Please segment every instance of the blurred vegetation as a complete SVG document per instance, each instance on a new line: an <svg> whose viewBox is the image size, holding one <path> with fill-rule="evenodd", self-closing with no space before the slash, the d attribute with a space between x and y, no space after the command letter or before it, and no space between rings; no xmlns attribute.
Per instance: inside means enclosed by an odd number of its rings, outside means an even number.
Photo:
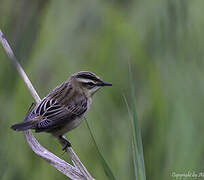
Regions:
<svg viewBox="0 0 204 180"><path fill-rule="evenodd" d="M100 150L112 169L117 179L135 179L132 153L131 130L128 112L123 99L124 94L130 99L130 95L128 75L128 61L132 67L135 101L137 108L138 119L141 125L146 174L147 178L152 180L165 179L172 179L171 172L184 173L189 171L202 172L204 165L203 155L204 123L203 119L204 95L204 66L203 55L204 33L203 13L204 1L200 0L193 1L187 0L157 0L153 1L143 0L116 0L112 1L102 0L98 1L90 0L81 1L61 0L21 0L17 2L13 0L0 0L0 27L9 41L17 57L27 73L41 97L45 96L51 89L65 80L73 73L82 70L88 70L94 72L105 80L113 83L113 87L103 89L95 95L92 107L86 116ZM32 180L43 179L47 180L66 179L66 177L35 155L26 144L22 133L13 132L9 127L14 123L22 121L30 105L33 100L22 81L8 60L2 48L0 48L0 107L1 111L0 120L0 176L2 180ZM83 122L79 127L67 134L81 160L96 179L107 179L103 171L101 163L85 122ZM67 155L61 156L61 148L57 141L47 134L36 134L36 136L44 146L64 159L68 160Z"/></svg>

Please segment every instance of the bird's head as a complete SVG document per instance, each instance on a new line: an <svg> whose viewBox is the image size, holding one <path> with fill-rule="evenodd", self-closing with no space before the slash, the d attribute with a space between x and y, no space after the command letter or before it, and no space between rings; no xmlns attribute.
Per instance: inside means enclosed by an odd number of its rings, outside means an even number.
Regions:
<svg viewBox="0 0 204 180"><path fill-rule="evenodd" d="M72 84L77 88L78 88L83 91L86 95L90 97L91 96L98 90L102 87L107 86L112 86L112 84L105 82L102 80L97 76L94 73L86 71L81 71L72 75L70 80L71 84Z"/></svg>

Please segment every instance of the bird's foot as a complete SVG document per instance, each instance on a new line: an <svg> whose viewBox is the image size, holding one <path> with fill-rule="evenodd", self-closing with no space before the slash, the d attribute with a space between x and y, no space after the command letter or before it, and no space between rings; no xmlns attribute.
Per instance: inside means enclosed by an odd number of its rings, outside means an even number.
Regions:
<svg viewBox="0 0 204 180"><path fill-rule="evenodd" d="M68 147L71 147L71 143L67 140L66 144L63 146L62 150L66 152Z"/></svg>
<svg viewBox="0 0 204 180"><path fill-rule="evenodd" d="M62 150L66 152L68 147L71 147L72 146L70 142L63 136L59 136L59 140L60 142L63 146Z"/></svg>

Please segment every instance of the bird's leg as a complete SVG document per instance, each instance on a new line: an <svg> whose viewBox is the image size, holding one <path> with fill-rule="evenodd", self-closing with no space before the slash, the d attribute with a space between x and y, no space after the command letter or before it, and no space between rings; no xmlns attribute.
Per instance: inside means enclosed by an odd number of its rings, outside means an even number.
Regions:
<svg viewBox="0 0 204 180"><path fill-rule="evenodd" d="M58 139L59 141L63 146L62 150L65 151L66 151L68 147L71 147L71 143L63 136L59 136Z"/></svg>
<svg viewBox="0 0 204 180"><path fill-rule="evenodd" d="M33 102L32 103L29 108L27 112L27 115L30 111L31 113L31 111L36 104Z"/></svg>
<svg viewBox="0 0 204 180"><path fill-rule="evenodd" d="M27 116L28 118L29 114L35 106L36 105L33 101L29 108L24 119L24 122L27 121Z"/></svg>

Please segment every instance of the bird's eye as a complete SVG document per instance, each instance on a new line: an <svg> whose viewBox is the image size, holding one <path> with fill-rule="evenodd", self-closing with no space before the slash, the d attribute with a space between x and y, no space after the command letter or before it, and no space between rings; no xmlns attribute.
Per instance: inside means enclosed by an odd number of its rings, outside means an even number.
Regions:
<svg viewBox="0 0 204 180"><path fill-rule="evenodd" d="M82 83L86 88L90 89L94 87L96 85L92 82L85 82L87 83Z"/></svg>

